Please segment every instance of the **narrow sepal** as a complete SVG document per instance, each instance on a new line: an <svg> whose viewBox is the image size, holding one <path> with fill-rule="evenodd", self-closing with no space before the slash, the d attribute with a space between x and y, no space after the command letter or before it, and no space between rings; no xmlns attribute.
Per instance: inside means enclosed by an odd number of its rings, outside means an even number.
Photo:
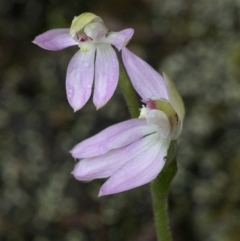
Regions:
<svg viewBox="0 0 240 241"><path fill-rule="evenodd" d="M56 29L50 30L44 33L37 36L33 41L33 43L44 49L55 51L56 51L75 45L77 45L77 42L70 36L69 29L67 28L65 29Z"/></svg>

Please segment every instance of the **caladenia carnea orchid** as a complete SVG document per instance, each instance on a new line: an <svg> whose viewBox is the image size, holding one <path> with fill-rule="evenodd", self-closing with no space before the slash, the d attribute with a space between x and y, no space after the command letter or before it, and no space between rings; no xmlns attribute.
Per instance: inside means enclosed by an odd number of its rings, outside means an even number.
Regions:
<svg viewBox="0 0 240 241"><path fill-rule="evenodd" d="M50 30L36 37L32 42L45 49L55 51L63 49L71 46L76 45L80 48L72 58L68 66L66 80L66 88L68 101L72 108L76 111L82 108L90 97L94 85L93 101L97 109L98 109L105 105L112 96L117 86L119 75L119 65L117 56L112 46L115 46L118 51L121 51L127 44L131 38L134 31L130 28L117 32L110 32L105 25L101 18L92 13L84 13L74 18L70 28L56 29Z"/></svg>
<svg viewBox="0 0 240 241"><path fill-rule="evenodd" d="M73 174L76 179L86 181L98 178L106 178L110 177L103 185L100 190L99 196L107 195L122 192L148 183L155 179L162 169L165 164L168 149L172 140L175 140L179 135L181 131L180 117L179 116L168 101L163 99L157 100L146 100L146 106L142 107L139 118L125 121L107 128L98 134L76 145L70 152L74 158L84 159L78 162L73 170Z"/></svg>
<svg viewBox="0 0 240 241"><path fill-rule="evenodd" d="M155 179L165 165L168 149L172 140L176 140L179 136L182 130L182 125L184 114L184 110L183 103L172 81L165 74L163 79L158 73L159 90L158 95L144 100L145 104L141 109L139 118L135 118L109 127L98 134L76 145L71 151L73 157L81 160L76 164L72 173L76 179L85 181L100 178L109 178L103 185L99 192L99 196L107 195L122 192L148 183ZM176 98L180 101L175 103ZM174 97L170 94L174 92ZM148 82L151 84L151 80Z"/></svg>
<svg viewBox="0 0 240 241"><path fill-rule="evenodd" d="M37 36L33 42L45 49L55 51L71 46L76 45L80 48L72 58L68 66L66 80L67 98L74 111L81 109L89 99L94 85L93 102L98 109L107 103L112 96L118 84L123 92L133 119L122 122L109 127L94 136L79 143L71 151L72 156L80 161L75 165L72 173L77 180L87 181L100 178L108 178L99 190L99 196L114 194L129 190L146 184L151 183L154 210L158 240L165 241L171 241L168 225L166 210L166 200L170 184L176 172L176 162L174 145L182 130L185 112L183 102L173 82L166 74L162 76L144 61L125 47L133 34L133 29L129 28L118 32L110 32L104 24L101 18L91 13L84 13L73 19L70 29L54 29ZM143 105L140 111L136 97L135 89L142 99ZM113 46L122 53L117 56ZM119 65L118 59L121 55L122 58Z"/></svg>

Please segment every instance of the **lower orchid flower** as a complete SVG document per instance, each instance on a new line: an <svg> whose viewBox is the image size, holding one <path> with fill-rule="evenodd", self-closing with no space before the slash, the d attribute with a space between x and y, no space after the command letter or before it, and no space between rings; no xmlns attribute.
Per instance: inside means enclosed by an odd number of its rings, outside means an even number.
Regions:
<svg viewBox="0 0 240 241"><path fill-rule="evenodd" d="M123 61L129 75L138 92L143 99L146 105L141 110L139 118L125 121L107 128L98 134L76 145L71 151L72 157L82 159L76 164L72 173L76 179L85 181L100 178L109 178L100 189L99 196L107 195L121 192L138 187L150 182L155 179L165 165L165 160L171 141L177 139L181 132L184 115L184 108L182 100L173 83L166 75L161 76L145 62L125 48L123 50ZM138 79L139 81L133 82Z"/></svg>
<svg viewBox="0 0 240 241"><path fill-rule="evenodd" d="M93 79L95 79L94 86L93 102L98 109L105 105L112 96L117 86L119 74L119 66L117 56L111 45L115 46L120 51L128 43L132 36L134 31L131 28L123 30L119 32L109 32L101 18L91 13L85 13L74 18L70 29L66 28L62 29L54 29L46 32L36 37L32 42L45 49L55 51L63 49L77 44L80 49L73 57L68 65L66 81L67 98L72 108L76 111L83 107L90 97L92 91Z"/></svg>

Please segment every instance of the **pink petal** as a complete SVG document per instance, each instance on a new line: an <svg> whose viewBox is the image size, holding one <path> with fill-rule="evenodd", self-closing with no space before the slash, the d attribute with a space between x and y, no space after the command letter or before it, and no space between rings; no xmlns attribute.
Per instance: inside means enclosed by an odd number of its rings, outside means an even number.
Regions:
<svg viewBox="0 0 240 241"><path fill-rule="evenodd" d="M159 99L164 98L168 100L168 97L166 85L162 76L143 60L134 54L126 48L122 48L122 54L123 62L129 77L135 89L141 97L145 100L146 100L150 98L157 98Z"/></svg>
<svg viewBox="0 0 240 241"><path fill-rule="evenodd" d="M33 43L37 44L39 46L44 49L55 51L59 50L75 45L77 45L77 41L73 40L69 33L69 29L52 29L54 30L50 30L42 34L37 36L33 41Z"/></svg>
<svg viewBox="0 0 240 241"><path fill-rule="evenodd" d="M67 96L69 103L74 110L75 111L76 111L82 108L88 100L89 99L91 94L94 75L94 63L95 49L91 49L87 52L82 52L79 50L73 57L70 62L68 66L66 80L66 84Z"/></svg>
<svg viewBox="0 0 240 241"><path fill-rule="evenodd" d="M97 109L98 109L105 105L109 100L112 96L117 86L119 74L119 66L117 57L115 52L112 47L108 44L99 44L97 48L96 60L95 69L95 77L94 90L93 101Z"/></svg>
<svg viewBox="0 0 240 241"><path fill-rule="evenodd" d="M142 155L134 157L132 160L130 160L108 179L100 189L99 196L102 196L122 192L127 190L132 189L150 182L157 176L162 169L165 163L164 157L167 155L167 151L170 144L170 139L158 139L147 151L142 153Z"/></svg>
<svg viewBox="0 0 240 241"><path fill-rule="evenodd" d="M155 133L145 137L125 147L109 151L108 153L98 156L91 158L84 159L76 164L72 173L76 179L81 180L90 180L98 178L105 178L111 176L115 172L128 161L136 157L141 155L142 153L147 151L153 144L156 140L156 135L159 135Z"/></svg>
<svg viewBox="0 0 240 241"><path fill-rule="evenodd" d="M105 41L110 44L114 45L119 51L123 48L125 47L132 37L134 33L134 30L132 28L128 28L118 32L110 32L107 36Z"/></svg>
<svg viewBox="0 0 240 241"><path fill-rule="evenodd" d="M111 150L119 148L126 146L151 133L157 132L158 128L154 125L146 125L146 120L142 119L132 119L114 125L107 128L101 132L90 138L81 142L74 147L71 151L72 156L75 158L87 158L96 156L104 154Z"/></svg>

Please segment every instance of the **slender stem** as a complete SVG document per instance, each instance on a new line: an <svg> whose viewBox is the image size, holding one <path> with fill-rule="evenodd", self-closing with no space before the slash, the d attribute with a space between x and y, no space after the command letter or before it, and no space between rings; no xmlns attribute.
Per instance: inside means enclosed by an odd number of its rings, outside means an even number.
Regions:
<svg viewBox="0 0 240 241"><path fill-rule="evenodd" d="M139 105L137 100L136 93L125 70L122 64L120 62L119 64L120 72L119 76L119 80L118 84L121 90L124 95L126 101L132 118L136 118L139 117Z"/></svg>
<svg viewBox="0 0 240 241"><path fill-rule="evenodd" d="M159 174L156 179L152 181L151 185L151 189L153 202L153 208L155 219L156 228L158 241L172 241L171 237L169 225L168 214L168 198L167 200L170 185L172 180L174 177L177 171L177 164L175 154L175 142L172 142L168 151L167 159L166 160L166 164L162 171Z"/></svg>

